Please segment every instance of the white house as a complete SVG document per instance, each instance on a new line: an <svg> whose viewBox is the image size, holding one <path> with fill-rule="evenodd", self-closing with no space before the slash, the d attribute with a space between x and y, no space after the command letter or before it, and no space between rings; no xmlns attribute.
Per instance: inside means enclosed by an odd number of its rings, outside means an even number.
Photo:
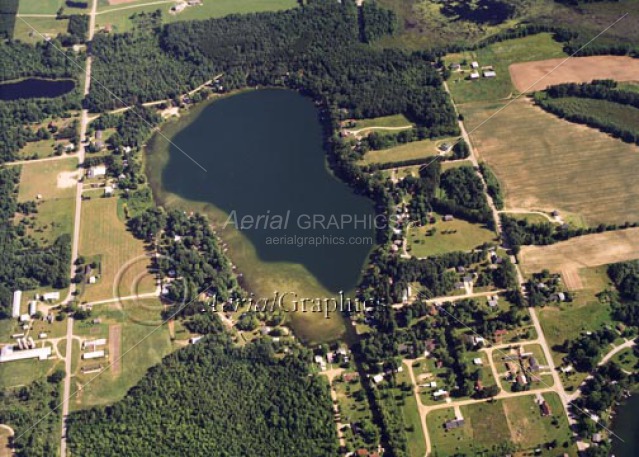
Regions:
<svg viewBox="0 0 639 457"><path fill-rule="evenodd" d="M93 178L105 176L106 174L106 166L104 165L97 165L89 169L87 174L89 178Z"/></svg>
<svg viewBox="0 0 639 457"><path fill-rule="evenodd" d="M469 77L470 77L471 80L475 80L480 78L480 76L478 72L474 71L472 72L471 72Z"/></svg>
<svg viewBox="0 0 639 457"><path fill-rule="evenodd" d="M378 374L374 376L372 378L375 383L378 384L384 380L384 376L382 374Z"/></svg>
<svg viewBox="0 0 639 457"><path fill-rule="evenodd" d="M488 70L483 72L483 76L486 78L495 78L496 76L496 72L491 70Z"/></svg>
<svg viewBox="0 0 639 457"><path fill-rule="evenodd" d="M13 292L12 311L12 317L17 319L20 315L20 307L21 303L22 291L21 290L17 290Z"/></svg>
<svg viewBox="0 0 639 457"><path fill-rule="evenodd" d="M54 292L49 292L42 295L42 300L45 301L56 301L60 299L60 292L58 291L52 291Z"/></svg>
<svg viewBox="0 0 639 457"><path fill-rule="evenodd" d="M471 68L476 69L480 68L479 67L479 65L477 61L473 61L472 63L471 61Z"/></svg>

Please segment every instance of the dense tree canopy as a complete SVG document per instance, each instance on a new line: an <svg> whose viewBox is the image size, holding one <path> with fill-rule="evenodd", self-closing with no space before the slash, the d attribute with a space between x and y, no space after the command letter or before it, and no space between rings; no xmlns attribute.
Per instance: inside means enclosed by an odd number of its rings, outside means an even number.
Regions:
<svg viewBox="0 0 639 457"><path fill-rule="evenodd" d="M160 455L223 456L261 455L267 457L324 457L338 455L336 436L328 387L323 379L308 375L310 353L303 351L276 358L269 343L257 342L243 348L235 347L223 336L209 338L166 357L160 364L150 369L147 375L120 401L111 406L75 412L69 418L68 441L74 455L154 457Z"/></svg>

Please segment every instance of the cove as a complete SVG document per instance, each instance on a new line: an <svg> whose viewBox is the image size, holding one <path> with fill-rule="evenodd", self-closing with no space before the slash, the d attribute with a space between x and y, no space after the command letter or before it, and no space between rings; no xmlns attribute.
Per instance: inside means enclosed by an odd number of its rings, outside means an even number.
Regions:
<svg viewBox="0 0 639 457"><path fill-rule="evenodd" d="M636 420L639 414L639 396L635 393L627 399L619 406L614 408L616 413L612 425L612 430L617 437L611 437L612 441L612 455L619 457L636 457L639 453L639 425Z"/></svg>
<svg viewBox="0 0 639 457"><path fill-rule="evenodd" d="M173 144L157 134L149 145L147 172L156 197L166 206L176 205L185 210L205 210L213 219L224 241L229 244L228 255L237 266L249 290L259 296L272 296L275 291L294 293L301 297L336 297L339 291L353 292L374 240L374 212L372 203L368 198L357 195L344 183L334 177L327 166L319 114L311 100L293 91L274 89L264 89L242 93L218 100L189 115L164 131ZM325 339L321 327L331 327L330 333L335 333L335 326L319 321L323 316L298 316L297 332L311 341ZM206 173L184 154L206 168Z"/></svg>
<svg viewBox="0 0 639 457"><path fill-rule="evenodd" d="M0 100L8 101L20 99L43 98L51 98L60 96L70 92L75 88L75 81L68 79L55 80L35 78L30 78L14 82L6 82L0 84Z"/></svg>

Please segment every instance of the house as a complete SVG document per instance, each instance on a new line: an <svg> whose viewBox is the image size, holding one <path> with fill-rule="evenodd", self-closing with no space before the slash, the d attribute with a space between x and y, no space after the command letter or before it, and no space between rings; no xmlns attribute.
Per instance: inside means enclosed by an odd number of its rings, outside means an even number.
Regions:
<svg viewBox="0 0 639 457"><path fill-rule="evenodd" d="M15 351L13 345L5 345L0 352L0 362L7 362L11 361L27 359L32 358L37 358L40 360L46 360L51 354L51 347L47 346L40 348L35 348Z"/></svg>
<svg viewBox="0 0 639 457"><path fill-rule="evenodd" d="M487 304L488 304L489 307L497 307L498 305L498 301L493 299L494 300L488 300Z"/></svg>
<svg viewBox="0 0 639 457"><path fill-rule="evenodd" d="M449 143L445 142L438 146L439 151L442 153L446 153L450 151L453 147L453 145Z"/></svg>
<svg viewBox="0 0 639 457"><path fill-rule="evenodd" d="M445 429L448 431L448 430L452 430L463 426L464 424L464 420L463 418L461 419L455 419L447 421L444 425Z"/></svg>
<svg viewBox="0 0 639 457"><path fill-rule="evenodd" d="M483 391L483 384L481 380L477 380L475 384L475 390L479 392Z"/></svg>
<svg viewBox="0 0 639 457"><path fill-rule="evenodd" d="M105 197L109 197L113 195L114 191L114 188L112 187L113 186L107 185L104 190L104 195Z"/></svg>
<svg viewBox="0 0 639 457"><path fill-rule="evenodd" d="M557 293L557 300L562 302L565 301L566 298L565 293L561 292Z"/></svg>
<svg viewBox="0 0 639 457"><path fill-rule="evenodd" d="M478 69L479 67L479 65L477 61L472 61L470 65L472 69Z"/></svg>
<svg viewBox="0 0 639 457"><path fill-rule="evenodd" d="M526 376L522 373L520 373L516 378L517 383L523 386L527 384L527 380Z"/></svg>
<svg viewBox="0 0 639 457"><path fill-rule="evenodd" d="M473 361L474 364L479 366L483 365L483 361L482 359L478 357L479 358L474 358Z"/></svg>
<svg viewBox="0 0 639 457"><path fill-rule="evenodd" d="M488 71L483 71L483 76L486 78L495 78L496 76L496 72L491 70L486 70Z"/></svg>
<svg viewBox="0 0 639 457"><path fill-rule="evenodd" d="M593 434L591 439L593 443L598 443L602 442L602 437L601 433L597 433Z"/></svg>
<svg viewBox="0 0 639 457"><path fill-rule="evenodd" d="M535 357L533 356L532 355L529 359L529 363L530 371L533 372L538 372L540 369L540 367Z"/></svg>
<svg viewBox="0 0 639 457"><path fill-rule="evenodd" d="M447 396L449 395L447 391L442 389L436 390L438 391L433 392L433 397L436 399L449 397Z"/></svg>
<svg viewBox="0 0 639 457"><path fill-rule="evenodd" d="M42 295L41 298L44 301L56 301L60 299L60 292L56 291L52 292L49 292Z"/></svg>
<svg viewBox="0 0 639 457"><path fill-rule="evenodd" d="M95 133L95 138L98 139L102 139L103 135L103 131L101 130L97 130Z"/></svg>
<svg viewBox="0 0 639 457"><path fill-rule="evenodd" d="M21 303L22 291L21 290L17 290L13 292L12 311L12 317L17 319L20 315L20 307Z"/></svg>
<svg viewBox="0 0 639 457"><path fill-rule="evenodd" d="M480 78L480 76L478 72L475 71L470 73L469 77L471 80L475 80Z"/></svg>
<svg viewBox="0 0 639 457"><path fill-rule="evenodd" d="M446 214L448 215L444 215L443 220L443 221L448 222L448 221L452 221L454 220L454 216L450 214Z"/></svg>
<svg viewBox="0 0 639 457"><path fill-rule="evenodd" d="M106 175L106 166L104 165L97 165L93 167L92 167L88 170L87 175L90 179L91 178L101 177Z"/></svg>
<svg viewBox="0 0 639 457"><path fill-rule="evenodd" d="M30 316L34 316L36 314L37 308L37 302L34 300L33 300L29 302L28 307L28 312Z"/></svg>
<svg viewBox="0 0 639 457"><path fill-rule="evenodd" d="M494 337L495 341L501 341L503 338L508 332L507 330L503 329L499 329L494 332Z"/></svg>
<svg viewBox="0 0 639 457"><path fill-rule="evenodd" d="M384 380L384 378L383 374L376 374L378 375L374 375L372 378L375 384L378 384Z"/></svg>
<svg viewBox="0 0 639 457"><path fill-rule="evenodd" d="M543 401L540 404L540 408L541 414L543 417L550 416L552 413L551 409L548 403L549 402Z"/></svg>
<svg viewBox="0 0 639 457"><path fill-rule="evenodd" d="M87 352L83 354L82 355L82 359L89 360L87 359L92 359L101 358L105 357L105 351L103 350L99 350L95 351Z"/></svg>

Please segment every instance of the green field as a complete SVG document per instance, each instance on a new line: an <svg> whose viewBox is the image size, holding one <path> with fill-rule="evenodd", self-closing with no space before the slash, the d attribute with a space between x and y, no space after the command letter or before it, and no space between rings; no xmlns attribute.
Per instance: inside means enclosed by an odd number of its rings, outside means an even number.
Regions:
<svg viewBox="0 0 639 457"><path fill-rule="evenodd" d="M42 377L46 376L52 372L59 361L51 359L43 361L32 359L27 360L19 360L0 364L0 385L2 388L26 385Z"/></svg>
<svg viewBox="0 0 639 457"><path fill-rule="evenodd" d="M109 337L109 325L121 325L122 336L119 363L117 355L110 352L111 340L108 347L109 359L95 359L91 361L80 361L80 367L98 363L105 367L109 364L120 364L119 372L115 373L112 366L101 374L95 373L83 374L79 372L74 379L76 384L72 386L72 393L81 386L81 389L71 398L70 405L72 409L80 409L92 406L112 403L122 398L130 388L134 386L146 373L150 367L160 362L162 358L172 352L175 348L170 339L168 325L158 327L138 324L130 321L125 313L117 309L117 306L100 305L93 308L92 318L101 317L102 323L96 326L86 323L79 324L77 333L82 334L89 338Z"/></svg>
<svg viewBox="0 0 639 457"><path fill-rule="evenodd" d="M477 50L454 54L450 54L445 57L446 64L460 63L465 59L469 64L463 67L463 73L453 72L447 82L456 104L461 104L469 102L505 99L510 97L516 90L512 84L508 68L511 63L540 60L566 56L562 49L562 45L554 40L550 34L543 33L522 38L500 42ZM471 61L477 61L480 66L493 66L498 77L490 79L482 78L472 81L466 79L470 72L469 65Z"/></svg>
<svg viewBox="0 0 639 457"><path fill-rule="evenodd" d="M393 115L381 117L365 119L355 119L355 126L349 128L349 130L358 130L376 127L389 127L393 128L402 127L409 127L413 125L405 116L401 114Z"/></svg>
<svg viewBox="0 0 639 457"><path fill-rule="evenodd" d="M75 181L72 176L77 172L77 158L71 158L46 162L23 164L21 170L21 178L19 186L18 202L36 201L37 207L37 213L27 216L27 229L26 233L44 245L51 243L61 234L73 234L73 220L75 208L75 194L76 190ZM38 193L43 198L37 199ZM25 216L20 216L21 221Z"/></svg>
<svg viewBox="0 0 639 457"><path fill-rule="evenodd" d="M470 223L460 219L444 222L441 215L436 215L436 224L427 224L421 227L411 226L409 230L407 250L412 256L420 258L442 254L447 252L460 251L468 251L485 243L493 241L496 236L494 232L481 225ZM433 228L437 231L429 236L427 232Z"/></svg>
<svg viewBox="0 0 639 457"><path fill-rule="evenodd" d="M347 382L338 378L333 381L333 387L336 393L341 419L341 423L346 424L360 423L364 421L372 423L373 419L367 400L359 379L351 382ZM346 443L355 448L370 446L375 443L366 443L359 434L355 434L351 427L344 428L344 436Z"/></svg>
<svg viewBox="0 0 639 457"><path fill-rule="evenodd" d="M630 372L636 372L639 368L639 358L635 352L634 348L630 348L622 351L618 353L612 358L612 362L616 363L623 369Z"/></svg>
<svg viewBox="0 0 639 457"><path fill-rule="evenodd" d="M510 428L514 442L523 449L530 450L539 448L543 449L542 453L537 455L552 457L567 452L574 456L576 450L572 444L572 437L562 404L557 394L553 393L548 393L543 395L551 410L551 416L542 417L539 406L534 395L529 395L503 400L503 406ZM558 448L553 450L546 450L543 445L553 441L557 442Z"/></svg>
<svg viewBox="0 0 639 457"><path fill-rule="evenodd" d="M76 8L71 8L65 5L65 0L19 0L19 7L18 12L20 15L31 14L44 14L55 15L60 7L64 7L65 14L80 14L89 12L89 8L84 9ZM90 5L93 0L84 0Z"/></svg>
<svg viewBox="0 0 639 457"><path fill-rule="evenodd" d="M522 98L510 103L477 103L464 105L462 110L474 145L480 156L491 168L500 181L505 197L505 208L542 210L548 212L558 208L561 212L583 217L588 226L603 222L614 223L639 220L639 182L635 179L639 171L639 147L624 143L592 128L562 120L534 105L527 99Z"/></svg>
<svg viewBox="0 0 639 457"><path fill-rule="evenodd" d="M89 259L99 259L100 264L98 281L94 284L86 285L82 297L83 301L94 301L114 298L115 292L120 296L125 296L154 291L155 286L153 277L148 272L149 260L145 256L144 243L134 237L127 229L125 223L118 218L117 211L117 198L103 198L98 197L83 201L82 209L79 253ZM117 280L117 292L113 291Z"/></svg>
<svg viewBox="0 0 639 457"><path fill-rule="evenodd" d="M611 123L627 131L635 132L639 130L639 109L629 105L625 105L605 100L594 99L578 97L563 97L555 99L550 98L546 101L552 106L555 106L561 109L568 115L575 114L586 115L594 118L598 121L606 124Z"/></svg>
<svg viewBox="0 0 639 457"><path fill-rule="evenodd" d="M448 139L429 140L415 141L391 148L367 152L361 162L363 164L384 163L423 158L434 156L439 154L438 146L443 143L447 143L451 144L455 142L457 138L446 138Z"/></svg>
<svg viewBox="0 0 639 457"><path fill-rule="evenodd" d="M102 3L100 4L99 13L96 17L96 28L103 27L110 23L114 32L125 32L131 30L134 25L131 19L132 14L144 12L150 13L160 9L162 13L162 19L163 23L221 17L231 14L245 14L257 12L285 10L299 5L296 0L204 0L203 5L190 7L177 14L169 13L170 7L177 2L167 2L148 5L152 1L146 0L141 0L123 4L106 6Z"/></svg>

